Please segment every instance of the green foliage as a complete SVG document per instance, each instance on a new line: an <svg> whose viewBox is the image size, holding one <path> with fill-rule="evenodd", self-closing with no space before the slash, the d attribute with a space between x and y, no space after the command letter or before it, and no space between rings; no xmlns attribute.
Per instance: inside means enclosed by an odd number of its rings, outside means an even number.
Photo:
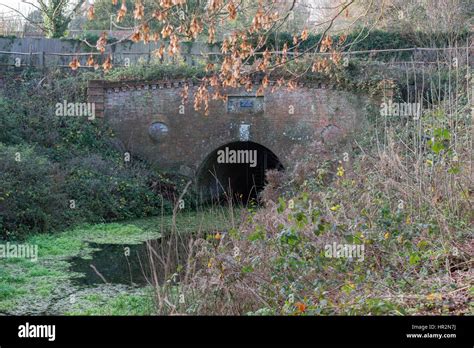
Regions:
<svg viewBox="0 0 474 348"><path fill-rule="evenodd" d="M153 299L148 293L136 295L122 294L110 299L109 296L98 294L87 295L84 299L80 299L81 303L75 305L73 309L67 314L72 315L99 315L103 316L150 315L154 314L155 309Z"/></svg>
<svg viewBox="0 0 474 348"><path fill-rule="evenodd" d="M191 66L184 63L178 64L164 64L156 63L148 66L142 65L136 65L126 68L116 68L105 74L105 79L110 81L131 80L145 80L190 79L196 80L204 77L206 73L203 65Z"/></svg>
<svg viewBox="0 0 474 348"><path fill-rule="evenodd" d="M26 145L7 146L0 143L0 180L0 201L2 209L2 214L0 218L0 229L4 238L13 235L19 236L34 231L46 231L58 227L58 222L66 220L66 206L67 202L65 194L56 188L55 184L59 168L45 157L35 152L34 148Z"/></svg>
<svg viewBox="0 0 474 348"><path fill-rule="evenodd" d="M5 96L0 99L0 184L0 201L2 214L0 220L0 238L24 238L26 234L34 232L49 232L82 222L114 221L128 218L149 216L172 211L170 200L176 186L174 182L164 176L155 169L133 158L130 163L123 161L123 154L116 149L112 132L97 120L92 121L79 117L55 117L55 104L64 100L69 102L84 101L85 76L74 77L48 76L42 89L37 87L39 78L32 72L24 72L21 87L12 81ZM160 192L155 188L159 182L167 188L167 192Z"/></svg>
<svg viewBox="0 0 474 348"><path fill-rule="evenodd" d="M426 33L418 33L415 36L404 33L390 31L376 30L367 31L366 29L356 29L348 34L343 44L340 45L343 51L349 50L354 51L412 48L420 46L420 40L422 41L430 35ZM281 49L286 42L289 47L293 47L293 34L283 32L268 37L266 46L270 49ZM379 53L372 58L383 61L392 59L405 60L411 58L412 52L399 52L397 56L392 53ZM299 47L299 51L314 50L321 38L321 34L310 34L307 40L301 43ZM448 36L439 35L435 42L431 42L432 45L439 47L445 47L449 45ZM469 35L469 32L462 32L458 38L460 42L464 42ZM340 41L341 34L332 36L334 42Z"/></svg>
<svg viewBox="0 0 474 348"><path fill-rule="evenodd" d="M447 107L433 108L421 117L422 132L430 136L418 153L405 150L413 145L413 133L407 132L400 119L392 122L385 136L389 139L398 138L399 143L378 144L382 150L372 146L344 161L333 160L341 157L342 148L325 166L325 184L321 185L317 173L326 157L318 147L307 146L307 153L299 158L281 183L283 193L275 203L273 197L260 211L249 211L246 221L217 248L210 248L209 259L213 261L208 267L212 277L221 277L224 289L238 297L239 310L252 315L405 315L425 313L448 314L469 313L468 268L462 266L469 262L470 252L469 244L472 239L469 186L469 121L460 117L470 110L468 103L459 106L458 115L452 115ZM334 251L326 253L327 247L334 244L363 248L363 257L334 256ZM455 127L452 123L453 118L458 120ZM451 142L457 138L457 147ZM369 132L366 137L376 136Z"/></svg>
<svg viewBox="0 0 474 348"><path fill-rule="evenodd" d="M112 1L108 0L96 0L94 3L95 14L94 19L87 21L84 26L84 29L89 30L110 30L111 20L120 27L133 27L137 24L137 20L134 18L133 11L135 4L135 0L125 0L125 4L127 8L127 12L121 21L117 24L117 13L122 5L122 1L118 1L117 5L113 5ZM203 11L207 3L196 0L188 0L186 3L186 12L190 14L199 11ZM152 13L162 9L155 0L143 0L144 10L146 17L150 17ZM156 20L148 21L151 31L155 31L160 32L163 25L163 23ZM182 24L178 16L170 16L169 18L170 24L176 27ZM116 26L112 25L112 30L119 30Z"/></svg>
<svg viewBox="0 0 474 348"><path fill-rule="evenodd" d="M94 12L95 14L94 19L87 21L84 26L84 29L89 30L109 30L111 18L116 22L117 13L122 4L122 1L118 1L117 5L113 5L112 1L104 0L98 0L94 2ZM118 24L121 26L124 27L132 27L135 25L135 21L133 17L134 0L126 0L125 3L128 10L122 21ZM149 5L150 1L146 1L146 6L147 13L152 13L153 11L149 9Z"/></svg>
<svg viewBox="0 0 474 348"><path fill-rule="evenodd" d="M159 238L172 230L175 225L180 234L191 234L197 231L204 233L226 230L230 225L228 216L231 212L227 210L207 210L202 212L180 212L175 219L170 215L138 219L124 223L86 224L64 231L52 234L35 234L26 236L24 243L38 246L38 262L33 262L27 259L4 258L0 259L0 312L17 313L21 314L44 313L50 303L57 305L57 299L65 294L76 294L76 300L73 304L68 300L51 310L58 314L85 315L148 315L154 313L153 294L144 289L126 287L122 284L104 284L98 287L83 288L77 284L71 284L71 280L79 275L70 271L71 260L75 257L90 258L91 254L104 244L127 245L138 245L150 240ZM175 303L179 302L179 292L175 292L173 298L167 297ZM128 293L123 293L125 288Z"/></svg>
<svg viewBox="0 0 474 348"><path fill-rule="evenodd" d="M76 11L81 7L85 0L70 1L58 0L51 0L46 2L44 1L39 2L39 6L37 7L41 13L43 20L42 26L47 38L60 38L64 36L73 17Z"/></svg>

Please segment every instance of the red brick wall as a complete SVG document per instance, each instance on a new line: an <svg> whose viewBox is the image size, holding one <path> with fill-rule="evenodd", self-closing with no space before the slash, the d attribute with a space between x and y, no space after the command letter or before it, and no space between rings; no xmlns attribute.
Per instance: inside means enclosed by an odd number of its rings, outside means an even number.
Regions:
<svg viewBox="0 0 474 348"><path fill-rule="evenodd" d="M266 147L278 156L284 167L291 161L290 154L294 144L304 144L320 138L331 125L339 128L338 134L350 135L365 123L365 106L371 101L363 95L334 89L329 86L301 86L291 91L284 88L272 92L268 91L263 97L263 110L253 113L243 111L229 112L227 102L211 101L208 116L204 115L203 111L195 111L193 107L193 93L197 90L196 86L190 86L188 102L184 104L184 114L180 114L182 82L133 82L107 83L99 81L91 81L89 88L89 102L96 102L96 112L99 117L103 116L130 153L155 163L165 170L176 170L185 173L194 173L206 157L217 148L228 143L239 140L239 126L243 123L250 124L250 140ZM149 126L154 122L163 122L168 126L169 132L166 138L159 142L153 141L148 133ZM256 92L248 93L242 89L228 90L228 95L254 97Z"/></svg>

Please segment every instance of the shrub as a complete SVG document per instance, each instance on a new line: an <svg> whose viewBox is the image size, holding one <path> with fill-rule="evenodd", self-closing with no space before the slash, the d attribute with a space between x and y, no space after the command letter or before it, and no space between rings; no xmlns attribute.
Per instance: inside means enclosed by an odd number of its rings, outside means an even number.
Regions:
<svg viewBox="0 0 474 348"><path fill-rule="evenodd" d="M111 221L130 218L169 212L176 195L176 187L183 184L180 177L169 178L134 157L130 163L123 162L123 155L116 148L111 130L97 120L91 121L76 117L56 117L54 111L56 102L86 100L84 96L87 74L73 77L54 72L45 76L37 75L33 72L27 72L8 81L8 87L0 100L0 143L1 147L0 200L0 238L23 238L27 233L50 232L75 224L86 222ZM15 160L18 153L22 161Z"/></svg>
<svg viewBox="0 0 474 348"><path fill-rule="evenodd" d="M341 146L336 153L321 144L310 144L297 150L295 163L281 177L269 172L269 185L262 194L267 206L257 210L249 207L242 224L225 235L198 241L201 248L195 255L202 266L189 283L181 284L181 290L187 297L198 298L198 305L187 309L200 314L216 313L222 314L345 315L472 314L469 259L473 253L472 232L472 186L470 134L472 126L469 116L470 106L462 96L455 105L448 100L429 105L415 125L416 134L404 118L388 119L384 125L373 123L367 132L364 148L355 140L356 151L347 151L352 155L345 161ZM363 248L363 258L331 257L325 249L333 243ZM461 87L456 92L461 96L467 92Z"/></svg>
<svg viewBox="0 0 474 348"><path fill-rule="evenodd" d="M0 183L0 229L2 238L21 237L30 232L48 231L58 227L66 218L65 214L67 202L66 195L59 190L60 184L58 180L60 176L58 166L54 164L45 157L38 154L33 147L25 145L7 146L0 143Z"/></svg>

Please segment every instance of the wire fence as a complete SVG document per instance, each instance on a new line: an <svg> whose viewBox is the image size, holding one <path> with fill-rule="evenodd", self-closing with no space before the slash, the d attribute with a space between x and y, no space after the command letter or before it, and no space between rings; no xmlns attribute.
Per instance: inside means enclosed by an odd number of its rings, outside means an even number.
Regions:
<svg viewBox="0 0 474 348"><path fill-rule="evenodd" d="M155 54L154 50L139 52L121 52L117 53L113 52L103 54L99 52L77 52L65 53L47 52L43 51L39 52L26 52L0 51L0 66L23 67L38 67L42 68L51 67L68 67L72 59L76 58L80 64L79 68L93 69L94 67L87 66L87 59L92 56L97 64L102 64L109 55L114 66L128 67L132 65L140 65L145 66L154 64L168 62L166 63L181 61L193 66L200 62L209 60L218 61L222 54L218 52L198 53L182 53L179 58L173 57L168 57L160 58ZM440 64L439 56L445 57L441 61L442 64L455 64L466 56L466 52L472 48L467 47L445 48L416 48L396 49L370 50L364 51L342 52L343 64L348 64L351 59L359 58L364 55L375 64L398 65L407 63L421 65ZM325 57L330 57L331 53L309 53L301 56L306 58ZM395 55L393 59L386 59L386 56L380 60L376 59L378 55L387 53ZM396 54L401 52L409 52L411 54L403 59L397 59ZM255 53L256 58L263 53ZM275 51L274 54L282 54L282 52ZM288 56L294 56L294 53L288 53Z"/></svg>

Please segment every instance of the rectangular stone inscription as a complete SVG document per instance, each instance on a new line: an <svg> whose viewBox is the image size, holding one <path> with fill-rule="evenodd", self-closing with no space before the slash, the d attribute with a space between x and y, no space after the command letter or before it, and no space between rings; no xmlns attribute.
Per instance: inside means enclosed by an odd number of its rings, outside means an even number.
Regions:
<svg viewBox="0 0 474 348"><path fill-rule="evenodd" d="M227 113L234 113L255 114L263 111L264 107L264 100L262 96L257 97L253 96L228 96L227 105Z"/></svg>

